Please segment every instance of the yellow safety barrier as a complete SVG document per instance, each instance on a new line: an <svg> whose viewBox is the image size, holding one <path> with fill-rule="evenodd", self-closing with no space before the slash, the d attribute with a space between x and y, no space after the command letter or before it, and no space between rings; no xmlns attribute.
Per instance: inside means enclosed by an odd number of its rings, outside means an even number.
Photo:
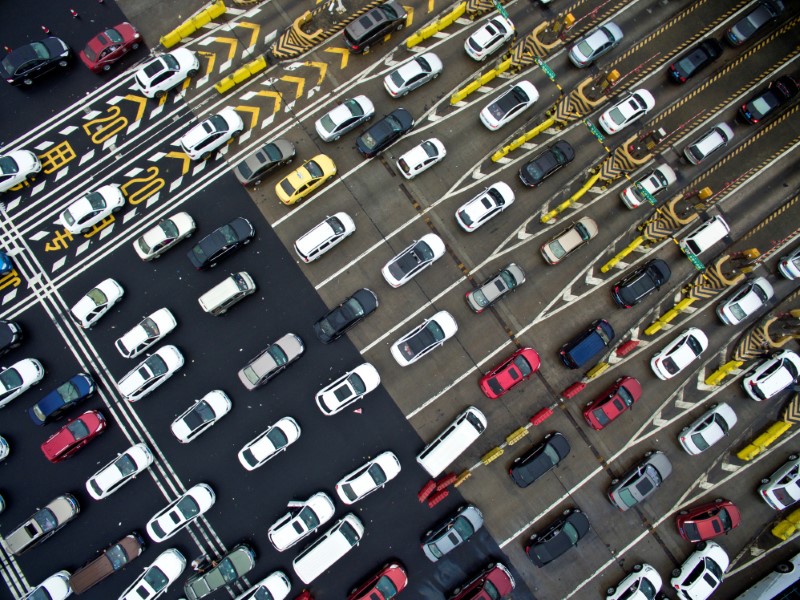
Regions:
<svg viewBox="0 0 800 600"><path fill-rule="evenodd" d="M794 535L800 528L800 508L793 511L777 524L771 531L775 537L785 541Z"/></svg>
<svg viewBox="0 0 800 600"><path fill-rule="evenodd" d="M513 445L517 442L524 438L527 434L527 428L523 426L519 428L507 436L505 440L508 445Z"/></svg>
<svg viewBox="0 0 800 600"><path fill-rule="evenodd" d="M238 69L232 74L222 79L213 87L221 94L227 91L236 85L246 80L255 74L267 68L267 63L266 58L262 55L256 59L247 63Z"/></svg>
<svg viewBox="0 0 800 600"><path fill-rule="evenodd" d="M166 48L170 48L174 46L180 42L181 37L177 30L174 30L161 37L160 41L161 45Z"/></svg>
<svg viewBox="0 0 800 600"><path fill-rule="evenodd" d="M513 60L509 58L503 61L494 68L486 73L481 75L478 79L474 80L462 89L457 91L452 95L450 100L452 105L464 99L464 98L509 69Z"/></svg>
<svg viewBox="0 0 800 600"><path fill-rule="evenodd" d="M665 324L660 321L655 321L644 330L644 333L649 336L649 335L653 335L662 329Z"/></svg>
<svg viewBox="0 0 800 600"><path fill-rule="evenodd" d="M691 297L687 297L678 302L674 307L677 311L683 311L689 307L693 303L694 303L696 299Z"/></svg>
<svg viewBox="0 0 800 600"><path fill-rule="evenodd" d="M466 10L466 2L461 2L449 13L432 23L424 27L420 30L412 35L407 39L406 44L409 49L413 47L449 26L456 20L463 15Z"/></svg>
<svg viewBox="0 0 800 600"><path fill-rule="evenodd" d="M578 191L569 198L560 204L554 209L542 216L540 220L542 223L546 223L558 214L559 214L565 210L573 203L581 197L597 182L601 175L599 169L598 172L591 176Z"/></svg>
<svg viewBox="0 0 800 600"><path fill-rule="evenodd" d="M189 36L212 20L220 16L226 12L226 8L223 0L216 0L212 5L186 20L180 25L160 38L161 45L166 48L171 48L184 38Z"/></svg>
<svg viewBox="0 0 800 600"><path fill-rule="evenodd" d="M778 421L770 426L765 432L761 434L742 450L736 454L740 460L748 461L764 451L787 431L791 428L792 424L785 421Z"/></svg>
<svg viewBox="0 0 800 600"><path fill-rule="evenodd" d="M586 377L591 379L605 372L610 366L610 364L605 362L601 362L596 365L591 369L587 372Z"/></svg>
<svg viewBox="0 0 800 600"><path fill-rule="evenodd" d="M551 117L540 124L514 140L493 154L491 158L492 161L496 162L513 150L518 148L531 139L550 127L557 121Z"/></svg>
<svg viewBox="0 0 800 600"><path fill-rule="evenodd" d="M472 475L471 471L467 470L459 474L453 484L454 487L458 487Z"/></svg>
<svg viewBox="0 0 800 600"><path fill-rule="evenodd" d="M626 256L643 243L644 240L643 236L638 236L627 246L614 257L601 267L601 272L606 273Z"/></svg>
<svg viewBox="0 0 800 600"><path fill-rule="evenodd" d="M504 453L503 449L499 447L495 447L490 451L483 455L480 460L485 465L489 464L498 458Z"/></svg>
<svg viewBox="0 0 800 600"><path fill-rule="evenodd" d="M731 372L737 369L743 365L743 361L733 360L727 362L706 378L705 383L707 385L711 385L716 386Z"/></svg>

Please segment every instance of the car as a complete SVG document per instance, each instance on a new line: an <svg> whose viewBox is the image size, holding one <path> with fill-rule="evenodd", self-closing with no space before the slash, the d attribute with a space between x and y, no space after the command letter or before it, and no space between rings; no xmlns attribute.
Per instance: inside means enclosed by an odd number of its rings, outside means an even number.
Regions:
<svg viewBox="0 0 800 600"><path fill-rule="evenodd" d="M703 331L694 326L683 331L651 359L651 369L658 378L664 380L672 378L686 368L700 356L708 347L708 338Z"/></svg>
<svg viewBox="0 0 800 600"><path fill-rule="evenodd" d="M141 93L148 98L162 98L171 90L177 87L188 78L196 76L199 71L200 63L196 53L186 48L179 48L170 52L157 55L145 63L136 71L134 78L136 85Z"/></svg>
<svg viewBox="0 0 800 600"><path fill-rule="evenodd" d="M338 378L317 392L315 400L320 410L324 415L329 416L336 414L351 405L360 400L366 395L376 389L380 383L380 376L376 368L369 363L362 363Z"/></svg>
<svg viewBox="0 0 800 600"><path fill-rule="evenodd" d="M800 278L800 246L779 260L778 271L784 277L791 280Z"/></svg>
<svg viewBox="0 0 800 600"><path fill-rule="evenodd" d="M496 131L535 103L539 96L537 88L530 82L523 80L513 85L496 99L481 110L479 117L484 126L491 131Z"/></svg>
<svg viewBox="0 0 800 600"><path fill-rule="evenodd" d="M75 594L83 593L116 572L121 570L141 555L144 549L145 542L138 532L132 532L105 549L95 558L73 573L69 579L69 584Z"/></svg>
<svg viewBox="0 0 800 600"><path fill-rule="evenodd" d="M410 112L403 108L397 108L373 124L356 139L356 148L364 157L369 158L373 157L388 147L403 135L412 129L414 125L414 120Z"/></svg>
<svg viewBox="0 0 800 600"><path fill-rule="evenodd" d="M131 481L153 463L154 457L151 451L145 443L137 443L115 457L100 469L86 481L86 490L93 499L100 500L105 498L112 494L125 484Z"/></svg>
<svg viewBox="0 0 800 600"><path fill-rule="evenodd" d="M154 600L164 594L172 583L176 581L186 567L186 559L177 549L171 548L161 553L119 596L119 600Z"/></svg>
<svg viewBox="0 0 800 600"><path fill-rule="evenodd" d="M5 252L0 251L0 276L10 274L14 269L14 265L11 259L10 255Z"/></svg>
<svg viewBox="0 0 800 600"><path fill-rule="evenodd" d="M10 52L0 62L0 72L5 80L13 86L32 85L33 81L58 67L65 68L69 65L72 57L72 50L62 39L50 35L42 40L21 45Z"/></svg>
<svg viewBox="0 0 800 600"><path fill-rule="evenodd" d="M443 160L446 155L446 150L444 144L437 138L430 138L420 143L401 155L396 164L402 176L406 179L412 179L422 172Z"/></svg>
<svg viewBox="0 0 800 600"><path fill-rule="evenodd" d="M123 377L117 384L118 389L125 399L131 402L137 401L150 393L166 381L184 365L184 358L179 349L173 345L162 346Z"/></svg>
<svg viewBox="0 0 800 600"><path fill-rule="evenodd" d="M388 0L360 15L346 26L343 33L345 41L350 51L359 54L368 52L373 44L378 42L392 31L400 31L405 27L407 15L400 3L395 0Z"/></svg>
<svg viewBox="0 0 800 600"><path fill-rule="evenodd" d="M499 49L507 42L515 36L515 28L513 22L508 18L500 14L496 14L468 37L464 44L464 48L468 56L474 60L479 61L485 61L488 57Z"/></svg>
<svg viewBox="0 0 800 600"><path fill-rule="evenodd" d="M622 511L626 511L636 505L645 500L659 488L672 472L672 464L663 452L657 451L650 451L644 454L645 460L632 468L619 478L612 479L608 493L608 497L612 504Z"/></svg>
<svg viewBox="0 0 800 600"><path fill-rule="evenodd" d="M722 47L716 39L710 38L701 41L679 57L676 61L669 66L668 73L669 78L674 82L679 83L684 83L698 72L706 67L718 58L722 53Z"/></svg>
<svg viewBox="0 0 800 600"><path fill-rule="evenodd" d="M775 112L797 95L799 87L798 82L793 76L785 75L778 78L740 107L738 114L743 121L752 124L757 124Z"/></svg>
<svg viewBox="0 0 800 600"><path fill-rule="evenodd" d="M338 212L331 216L327 216L324 220L302 235L295 241L294 248L297 254L304 263L309 263L318 259L356 231L356 225L352 218L346 212Z"/></svg>
<svg viewBox="0 0 800 600"><path fill-rule="evenodd" d="M198 518L206 512L214 505L216 497L212 488L207 483L200 483L194 485L158 512L147 522L146 529L151 539L155 542L162 542L170 538L192 521Z"/></svg>
<svg viewBox="0 0 800 600"><path fill-rule="evenodd" d="M701 163L707 159L709 155L722 149L733 139L734 135L732 128L726 123L720 122L713 126L701 136L684 149L684 157L691 163L696 165Z"/></svg>
<svg viewBox="0 0 800 600"><path fill-rule="evenodd" d="M69 583L70 577L69 571L65 570L61 570L48 577L41 583L27 593L21 600L66 600L73 592Z"/></svg>
<svg viewBox="0 0 800 600"><path fill-rule="evenodd" d="M427 233L418 240L412 241L408 246L385 264L381 271L384 278L390 286L396 288L403 285L445 254L445 244L437 234Z"/></svg>
<svg viewBox="0 0 800 600"><path fill-rule="evenodd" d="M769 357L763 360L746 372L742 380L742 385L745 391L753 400L760 401L768 399L797 384L800 367L800 355L790 350L783 350L774 353Z"/></svg>
<svg viewBox="0 0 800 600"><path fill-rule="evenodd" d="M606 600L654 600L661 589L662 585L662 579L658 572L650 565L646 563L641 563L633 566L633 571L624 578L615 586L608 588L606 595Z"/></svg>
<svg viewBox="0 0 800 600"><path fill-rule="evenodd" d="M751 39L762 29L777 21L784 9L784 5L782 0L760 0L754 9L749 12L745 15L733 25L725 31L724 38L729 44L735 47L739 46Z"/></svg>
<svg viewBox="0 0 800 600"><path fill-rule="evenodd" d="M296 150L291 141L284 139L278 139L272 142L268 142L250 154L233 169L234 174L240 183L244 185L257 185L261 183L263 177L279 166L290 164L296 155Z"/></svg>
<svg viewBox="0 0 800 600"><path fill-rule="evenodd" d="M228 223L219 227L199 241L187 254L188 259L196 269L203 270L213 268L223 258L241 247L250 243L255 236L255 229L250 221L243 217L237 217Z"/></svg>
<svg viewBox="0 0 800 600"><path fill-rule="evenodd" d="M423 537L421 542L423 552L430 561L435 562L439 560L445 555L466 542L478 531L484 526L484 518L482 513L475 505L467 504L458 509L455 513L434 529L428 530Z"/></svg>
<svg viewBox="0 0 800 600"><path fill-rule="evenodd" d="M403 566L398 563L390 563L385 565L376 573L359 586L353 589L347 597L347 600L390 600L396 598L398 594L406 588L408 580L407 573Z"/></svg>
<svg viewBox="0 0 800 600"><path fill-rule="evenodd" d="M103 414L98 410L90 410L77 417L70 420L40 445L41 449L46 458L52 463L57 463L72 456L103 432L106 428L107 422Z"/></svg>
<svg viewBox="0 0 800 600"><path fill-rule="evenodd" d="M0 462L6 459L10 453L10 446L7 441L4 437L0 436ZM5 508L5 504L3 502L2 506L3 510Z"/></svg>
<svg viewBox="0 0 800 600"><path fill-rule="evenodd" d="M4 535L6 549L12 556L17 556L30 549L47 539L76 517L80 511L80 506L76 498L70 494L64 494L55 498L41 509L37 508L30 518L15 528L9 533Z"/></svg>
<svg viewBox="0 0 800 600"><path fill-rule="evenodd" d="M476 288L466 293L465 298L468 307L478 315L507 294L514 291L526 281L525 272L515 263L510 263Z"/></svg>
<svg viewBox="0 0 800 600"><path fill-rule="evenodd" d="M485 598L506 598L515 588L515 581L508 567L501 563L491 563L482 571L470 580L455 589L449 600L481 600Z"/></svg>
<svg viewBox="0 0 800 600"><path fill-rule="evenodd" d="M761 484L758 490L760 496L767 504L775 510L783 510L791 506L800 500L800 459L797 454L793 454L788 457L788 461L779 468L770 476L761 480Z"/></svg>
<svg viewBox="0 0 800 600"><path fill-rule="evenodd" d="M481 390L488 399L497 399L524 381L528 380L538 370L541 363L539 355L533 348L524 347L517 350L495 367L481 377L479 384Z"/></svg>
<svg viewBox="0 0 800 600"><path fill-rule="evenodd" d="M693 543L705 541L726 533L739 526L741 518L739 509L730 501L723 499L718 499L690 508L680 510L676 519L676 524L679 535L684 539Z"/></svg>
<svg viewBox="0 0 800 600"><path fill-rule="evenodd" d="M632 92L612 107L606 110L599 118L599 125L607 134L611 135L620 131L635 121L649 112L655 105L655 100L651 93L645 89L639 89Z"/></svg>
<svg viewBox="0 0 800 600"><path fill-rule="evenodd" d="M318 339L325 344L330 343L343 336L346 332L371 314L377 309L379 302L376 294L367 288L357 290L340 304L314 323L314 331Z"/></svg>
<svg viewBox="0 0 800 600"><path fill-rule="evenodd" d="M115 341L115 346L121 355L126 358L134 358L151 347L176 328L177 322L170 310L164 307L155 311L141 321L135 326Z"/></svg>
<svg viewBox="0 0 800 600"><path fill-rule="evenodd" d="M766 306L774 296L774 291L772 286L765 277L757 277L752 280L741 285L728 300L719 304L716 310L717 317L726 325L737 325Z"/></svg>
<svg viewBox="0 0 800 600"><path fill-rule="evenodd" d="M161 219L159 223L137 238L133 243L133 248L141 260L146 261L157 259L165 252L183 240L191 236L196 231L196 224L192 217L186 212L179 212L167 218Z"/></svg>
<svg viewBox="0 0 800 600"><path fill-rule="evenodd" d="M583 537L588 534L590 527L589 521L585 514L578 508L570 508L563 511L562 515L553 521L542 531L532 534L525 548L525 552L534 565L541 568L559 557L572 548L576 546Z"/></svg>
<svg viewBox="0 0 800 600"><path fill-rule="evenodd" d="M563 167L573 161L575 156L573 147L567 141L561 140L547 148L533 159L521 167L519 173L519 177L524 186L531 187L536 187L541 184L544 180Z"/></svg>
<svg viewBox="0 0 800 600"><path fill-rule="evenodd" d="M187 600L195 600L206 597L215 591L231 584L252 570L255 566L255 553L249 545L240 542L229 551L214 565L210 569L194 574L185 582L183 590Z"/></svg>
<svg viewBox="0 0 800 600"><path fill-rule="evenodd" d="M455 216L456 221L461 228L468 233L474 231L478 228L513 204L515 196L509 185L503 182L497 182L492 184L476 196L464 204L456 211Z"/></svg>
<svg viewBox="0 0 800 600"><path fill-rule="evenodd" d="M569 455L571 448L565 436L559 432L553 432L546 435L541 442L537 444L523 454L515 458L509 470L509 475L512 481L520 488L526 488L554 468Z"/></svg>
<svg viewBox="0 0 800 600"><path fill-rule="evenodd" d="M595 319L590 326L562 345L559 351L559 356L563 364L570 369L578 369L585 365L609 347L615 336L614 329L606 319Z"/></svg>
<svg viewBox="0 0 800 600"><path fill-rule="evenodd" d="M95 393L96 386L92 377L85 373L78 373L49 393L27 410L27 414L33 423L40 426L59 419L69 410Z"/></svg>
<svg viewBox="0 0 800 600"><path fill-rule="evenodd" d="M458 329L455 319L449 312L442 310L425 320L393 344L391 348L391 353L400 366L404 367L416 362L431 351L440 346L447 340L454 336Z"/></svg>
<svg viewBox="0 0 800 600"><path fill-rule="evenodd" d="M724 402L719 404L713 404L708 410L686 427L682 428L679 434L679 442L686 452L691 455L699 454L706 450L726 436L731 428L737 423L737 417L731 406Z"/></svg>
<svg viewBox="0 0 800 600"><path fill-rule="evenodd" d="M250 588L242 594L237 596L235 600L285 600L288 596L291 589L291 583L287 576L281 571L275 571Z"/></svg>
<svg viewBox="0 0 800 600"><path fill-rule="evenodd" d="M99 283L87 293L71 308L70 312L73 317L83 329L90 329L117 303L124 297L124 290L120 284L112 278L108 278Z"/></svg>
<svg viewBox="0 0 800 600"><path fill-rule="evenodd" d="M87 234L93 227L123 208L125 204L125 199L118 184L107 184L90 193L85 194L70 204L65 210L61 212L58 221L71 235Z"/></svg>
<svg viewBox="0 0 800 600"><path fill-rule="evenodd" d="M710 597L722 582L723 576L729 565L729 559L725 551L714 541L698 543L694 551L684 562L680 567L673 570L670 582L681 600L704 600Z"/></svg>
<svg viewBox="0 0 800 600"><path fill-rule="evenodd" d="M315 128L318 135L324 142L338 141L342 136L373 117L375 112L373 103L363 94L344 101L326 113L315 122Z"/></svg>
<svg viewBox="0 0 800 600"><path fill-rule="evenodd" d="M347 505L351 505L377 490L382 488L399 474L401 470L400 462L394 453L386 450L345 476L336 483L335 488L340 500Z"/></svg>
<svg viewBox="0 0 800 600"><path fill-rule="evenodd" d="M588 403L583 412L584 419L590 427L596 430L602 430L623 413L631 408L641 398L642 387L639 381L632 377L624 376L617 379L611 386Z"/></svg>
<svg viewBox="0 0 800 600"><path fill-rule="evenodd" d="M42 165L37 155L29 150L20 149L12 151L0 156L0 192L5 192L21 184L42 170Z"/></svg>
<svg viewBox="0 0 800 600"><path fill-rule="evenodd" d="M662 193L671 185L677 181L677 177L675 172L668 164L661 164L641 177L632 185L625 187L620 193L620 197L627 208L634 209L648 201L641 189L642 188L651 196L656 197Z"/></svg>
<svg viewBox="0 0 800 600"><path fill-rule="evenodd" d="M2 408L34 385L40 382L44 376L45 371L41 363L37 359L26 358L15 363L9 367L4 368L0 373L0 408Z"/></svg>
<svg viewBox="0 0 800 600"><path fill-rule="evenodd" d="M578 68L584 68L589 66L596 60L610 51L618 45L623 38L623 33L620 27L612 22L608 22L591 30L573 43L570 47L568 55L571 62Z"/></svg>
<svg viewBox="0 0 800 600"><path fill-rule="evenodd" d="M288 333L283 336L268 346L247 363L248 364L238 372L239 379L248 390L252 390L266 383L292 363L301 357L304 351L304 345L300 337L292 333Z"/></svg>
<svg viewBox="0 0 800 600"><path fill-rule="evenodd" d="M287 504L289 511L282 516L269 527L267 534L269 540L278 552L283 552L314 532L333 518L335 511L334 503L325 492L317 492L304 501L291 501Z"/></svg>
<svg viewBox="0 0 800 600"><path fill-rule="evenodd" d="M305 162L299 167L276 184L275 191L278 198L283 204L288 206L293 205L304 199L336 175L337 171L336 165L331 158L324 154L318 154Z"/></svg>
<svg viewBox="0 0 800 600"><path fill-rule="evenodd" d="M126 21L118 25L108 28L90 40L84 49L80 51L79 55L84 64L93 72L98 73L110 70L113 64L117 62L130 51L138 49L142 41L141 35L135 27Z"/></svg>
<svg viewBox="0 0 800 600"><path fill-rule="evenodd" d="M557 264L569 255L598 235L599 229L595 220L589 217L582 217L540 247L541 254L547 263L552 265Z"/></svg>
<svg viewBox="0 0 800 600"><path fill-rule="evenodd" d="M16 321L6 320L0 320L0 357L4 356L13 349L18 347L22 344L23 334L22 329Z"/></svg>
<svg viewBox="0 0 800 600"><path fill-rule="evenodd" d="M245 445L238 453L239 462L247 471L252 471L261 466L278 454L284 451L292 444L298 440L301 434L301 428L294 418L286 416L280 419Z"/></svg>
<svg viewBox="0 0 800 600"><path fill-rule="evenodd" d="M402 64L383 78L384 87L391 97L395 98L403 96L432 80L437 78L443 69L443 64L436 54L429 52L414 57Z"/></svg>
<svg viewBox="0 0 800 600"><path fill-rule="evenodd" d="M212 426L229 412L233 406L229 397L222 390L212 390L194 403L173 421L170 427L172 434L182 443L188 443Z"/></svg>
<svg viewBox="0 0 800 600"><path fill-rule="evenodd" d="M216 151L233 139L239 136L245 129L244 123L242 119L233 107L226 107L219 112L205 119L193 127L179 139L179 144L184 153L192 160L206 160Z"/></svg>
<svg viewBox="0 0 800 600"><path fill-rule="evenodd" d="M667 263L660 259L652 259L636 269L613 285L611 293L612 298L617 305L622 308L630 308L641 302L648 296L662 287L671 278L671 271Z"/></svg>

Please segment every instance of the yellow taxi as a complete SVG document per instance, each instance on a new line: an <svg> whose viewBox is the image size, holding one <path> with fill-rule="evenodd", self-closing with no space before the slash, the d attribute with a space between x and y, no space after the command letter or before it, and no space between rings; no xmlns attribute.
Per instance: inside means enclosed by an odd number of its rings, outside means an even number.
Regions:
<svg viewBox="0 0 800 600"><path fill-rule="evenodd" d="M304 163L298 168L283 179L276 185L275 190L280 201L286 205L293 205L306 197L319 188L336 174L336 167L332 159L326 155L320 153Z"/></svg>

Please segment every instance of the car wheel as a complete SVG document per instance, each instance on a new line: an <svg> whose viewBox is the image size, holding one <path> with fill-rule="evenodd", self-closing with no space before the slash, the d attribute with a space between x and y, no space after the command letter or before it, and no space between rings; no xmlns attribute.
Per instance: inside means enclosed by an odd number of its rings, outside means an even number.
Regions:
<svg viewBox="0 0 800 600"><path fill-rule="evenodd" d="M89 232L91 228L89 227L87 227L80 230L80 234L85 234Z"/></svg>
<svg viewBox="0 0 800 600"><path fill-rule="evenodd" d="M679 510L679 515L685 515L689 514L687 510L681 510L680 512Z"/></svg>
<svg viewBox="0 0 800 600"><path fill-rule="evenodd" d="M723 502L723 499L722 498L719 498L715 499L716 504L717 503L719 503Z"/></svg>
<svg viewBox="0 0 800 600"><path fill-rule="evenodd" d="M432 532L432 530L428 530L425 534L424 537L426 538L430 536Z"/></svg>
<svg viewBox="0 0 800 600"><path fill-rule="evenodd" d="M58 66L63 67L67 67L69 63L65 60L62 60L58 62Z"/></svg>
<svg viewBox="0 0 800 600"><path fill-rule="evenodd" d="M764 478L760 480L762 485L769 483L770 479L768 478Z"/></svg>
<svg viewBox="0 0 800 600"><path fill-rule="evenodd" d="M109 71L111 69L111 65L107 64L103 66L103 71Z"/></svg>
<svg viewBox="0 0 800 600"><path fill-rule="evenodd" d="M334 141L338 141L341 137L342 136L338 135L336 136L331 140Z"/></svg>
<svg viewBox="0 0 800 600"><path fill-rule="evenodd" d="M646 458L652 455L654 453L651 451L649 451L645 453L644 457Z"/></svg>
<svg viewBox="0 0 800 600"><path fill-rule="evenodd" d="M200 160L204 161L209 159L210 158L212 153L211 152L207 152L203 154L202 154L200 158Z"/></svg>
<svg viewBox="0 0 800 600"><path fill-rule="evenodd" d="M155 92L155 97L159 99L164 97L165 95L166 97L167 92L163 90L159 90Z"/></svg>
<svg viewBox="0 0 800 600"><path fill-rule="evenodd" d="M642 564L636 564L635 566L634 564L633 571L635 572L639 572L642 570L643 566Z"/></svg>
<svg viewBox="0 0 800 600"><path fill-rule="evenodd" d="M681 569L677 568L672 570L671 575L674 579L675 578L679 577L681 573Z"/></svg>
<svg viewBox="0 0 800 600"><path fill-rule="evenodd" d="M616 589L615 587L609 587L607 590L607 596L611 596L615 593Z"/></svg>
<svg viewBox="0 0 800 600"><path fill-rule="evenodd" d="M785 562L783 563L779 563L775 568L776 571L780 573L788 573L792 571L792 567L791 563Z"/></svg>
<svg viewBox="0 0 800 600"><path fill-rule="evenodd" d="M405 24L403 23L397 24L396 31L400 31L404 28Z"/></svg>
<svg viewBox="0 0 800 600"><path fill-rule="evenodd" d="M198 74L198 70L196 69L192 69L187 72L187 77L189 78L193 78Z"/></svg>
<svg viewBox="0 0 800 600"><path fill-rule="evenodd" d="M408 90L406 90L400 95L403 97L404 97L408 94Z"/></svg>
<svg viewBox="0 0 800 600"><path fill-rule="evenodd" d="M611 480L611 485L616 485L619 481L619 479L615 478Z"/></svg>
<svg viewBox="0 0 800 600"><path fill-rule="evenodd" d="M697 544L696 549L696 550L701 551L705 550L707 546L707 543L705 542L701 542Z"/></svg>
<svg viewBox="0 0 800 600"><path fill-rule="evenodd" d="M33 81L32 79L28 78L27 78L23 80L23 83L26 85L32 85Z"/></svg>
<svg viewBox="0 0 800 600"><path fill-rule="evenodd" d="M797 459L798 457L798 455L797 454L793 454L788 457L788 460L792 461Z"/></svg>
<svg viewBox="0 0 800 600"><path fill-rule="evenodd" d="M369 52L371 46L367 45L363 47L362 52L363 53L365 54Z"/></svg>
<svg viewBox="0 0 800 600"><path fill-rule="evenodd" d="M139 47L139 42L135 43L130 47L134 50L138 49Z"/></svg>
<svg viewBox="0 0 800 600"><path fill-rule="evenodd" d="M122 208L123 207L120 206L112 208L112 213L116 213L120 211Z"/></svg>
<svg viewBox="0 0 800 600"><path fill-rule="evenodd" d="M232 137L235 138L239 136L243 133L244 129L243 128L233 132Z"/></svg>

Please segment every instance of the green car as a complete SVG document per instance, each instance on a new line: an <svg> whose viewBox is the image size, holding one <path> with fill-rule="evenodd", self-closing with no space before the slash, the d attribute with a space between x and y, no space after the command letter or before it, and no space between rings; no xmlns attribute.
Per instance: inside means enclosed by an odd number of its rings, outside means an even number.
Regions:
<svg viewBox="0 0 800 600"><path fill-rule="evenodd" d="M253 569L255 562L255 552L246 544L239 544L213 566L213 567L188 579L184 586L184 593L189 600L196 600L207 596L217 590L232 583Z"/></svg>

